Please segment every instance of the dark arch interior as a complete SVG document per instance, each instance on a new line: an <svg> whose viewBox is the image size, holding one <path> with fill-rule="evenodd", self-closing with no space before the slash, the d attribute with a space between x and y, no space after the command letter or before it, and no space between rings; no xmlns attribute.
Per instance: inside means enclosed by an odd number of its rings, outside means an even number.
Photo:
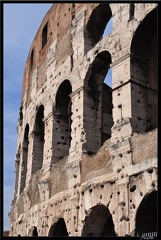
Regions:
<svg viewBox="0 0 161 240"><path fill-rule="evenodd" d="M44 142L44 120L43 122L44 114L44 106L42 105L40 105L37 111L35 123L34 136L34 146L33 150L34 154L32 164L32 173L36 172L36 171L42 167L43 161Z"/></svg>
<svg viewBox="0 0 161 240"><path fill-rule="evenodd" d="M89 79L88 84L88 85L91 89L90 94L92 94L94 100L96 105L96 107L99 102L100 95L99 92L100 92L99 85L102 85L102 118L101 137L101 145L108 139L111 137L111 128L113 123L112 118L112 94L111 87L107 85L104 81L105 78L108 71L110 67L111 61L111 56L109 52L107 51L103 51L97 55L94 61L93 61L91 69L92 73ZM96 109L97 111L97 106Z"/></svg>
<svg viewBox="0 0 161 240"><path fill-rule="evenodd" d="M56 109L57 113L64 114L69 114L70 112L70 97L69 95L71 94L72 90L71 84L70 84L69 80L65 80L59 87L56 97Z"/></svg>
<svg viewBox="0 0 161 240"><path fill-rule="evenodd" d="M28 140L29 128L29 124L27 124L25 129L24 140L28 145Z"/></svg>
<svg viewBox="0 0 161 240"><path fill-rule="evenodd" d="M111 56L109 52L107 51L103 51L99 53L95 58L93 62L91 67L91 71L93 75L95 74L99 74L103 76L104 77L105 77L105 75L110 67L111 61ZM91 77L92 78L92 82L96 82L96 79L98 79L98 78L94 79ZM89 87L91 87L90 84L91 83L89 79ZM104 78L102 79L104 80Z"/></svg>
<svg viewBox="0 0 161 240"><path fill-rule="evenodd" d="M36 228L36 226L32 226L29 230L28 232L28 236L34 237L32 236L38 236L37 226Z"/></svg>
<svg viewBox="0 0 161 240"><path fill-rule="evenodd" d="M63 218L59 218L59 220L51 226L49 233L48 237L49 236L68 236L68 234L65 222Z"/></svg>
<svg viewBox="0 0 161 240"><path fill-rule="evenodd" d="M85 93L85 108L84 113L85 119L85 123L84 127L86 132L86 141L83 146L83 147L87 152L96 153L105 141L111 137L111 128L113 124L112 113L112 94L111 87L107 85L105 80L111 63L111 54L107 51L99 52L90 66L86 75L85 82L85 86L86 84L88 90Z"/></svg>
<svg viewBox="0 0 161 240"><path fill-rule="evenodd" d="M151 43L153 39L157 32L157 8L156 8L150 12L140 24L136 31L131 44L131 52L136 54L137 56L141 57L142 60L146 60L144 59L147 58L149 50L148 52L148 50Z"/></svg>
<svg viewBox="0 0 161 240"><path fill-rule="evenodd" d="M53 137L56 133L57 137L58 138L53 138L54 160L55 161L59 161L57 160L61 159L69 154L69 152L71 141L71 121L72 123L71 117L72 113L71 112L71 99L70 95L72 92L72 87L69 80L64 80L59 87L56 96L56 106L55 117L56 121L54 125L54 132Z"/></svg>
<svg viewBox="0 0 161 240"><path fill-rule="evenodd" d="M42 104L38 109L36 116L36 133L39 134L41 142L42 141L44 141L44 124L43 120L44 116L44 107Z"/></svg>
<svg viewBox="0 0 161 240"><path fill-rule="evenodd" d="M33 232L32 236L38 236L37 228L34 226Z"/></svg>
<svg viewBox="0 0 161 240"><path fill-rule="evenodd" d="M157 223L157 191L154 191L146 196L142 201L137 211L136 218L136 236L142 236L143 233L156 232L157 232L158 228Z"/></svg>
<svg viewBox="0 0 161 240"><path fill-rule="evenodd" d="M102 236L100 237L107 236L116 236L116 234L114 228L114 224L112 218L112 216L109 211L108 208L102 205L98 205L92 208L90 213L89 216L86 217L84 226L82 232L82 237L90 237L88 236L94 237L98 236L96 237Z"/></svg>
<svg viewBox="0 0 161 240"><path fill-rule="evenodd" d="M135 129L134 131L143 132L147 132L154 129L158 127L158 97L157 99L158 91L158 40L157 42L158 37L157 26L158 28L157 19L157 8L148 13L146 17L145 17L137 28L131 43L131 79L138 84L131 87L136 89L132 93L132 97L134 100L132 103L133 117L141 120L141 124L142 126L140 130ZM140 110L136 112L136 106ZM136 99L138 99L139 103L136 102ZM137 97L137 92L139 94Z"/></svg>
<svg viewBox="0 0 161 240"><path fill-rule="evenodd" d="M89 68L90 74L88 81L88 86L90 89L89 93L88 93L93 100L94 100L96 104L100 101L99 100L100 88L99 90L100 85L102 85L105 78L107 72L110 66L111 60L111 56L109 52L108 51L104 51L100 53L99 53L94 60L92 64L90 70ZM105 83L104 86L106 85ZM97 107L96 108L97 110Z"/></svg>
<svg viewBox="0 0 161 240"><path fill-rule="evenodd" d="M88 51L96 44L100 41L102 37L107 24L112 16L112 14L109 4L99 4L93 11L90 17L85 30L86 42L85 49L86 53Z"/></svg>

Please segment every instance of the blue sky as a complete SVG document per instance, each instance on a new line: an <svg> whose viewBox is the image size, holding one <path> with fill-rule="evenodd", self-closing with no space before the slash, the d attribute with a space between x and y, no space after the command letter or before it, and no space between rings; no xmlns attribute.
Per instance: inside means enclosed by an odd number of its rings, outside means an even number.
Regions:
<svg viewBox="0 0 161 240"><path fill-rule="evenodd" d="M30 3L4 3L3 6L3 26L4 30L3 35L4 62L3 63L4 67L3 92L3 109L4 107L3 116L4 129L3 136L4 134L3 142L4 140L3 175L4 186L3 199L3 230L10 230L10 225L8 215L10 211L11 207L11 203L13 199L14 194L15 174L15 168L14 164L16 152L18 135L16 129L19 116L19 110L21 102L21 97L23 77L24 70L25 64L31 44L42 21L45 15L52 4L47 3L43 4L37 3L36 4ZM107 26L111 28L111 23ZM110 70L107 74L111 75ZM108 34L110 31L108 28L107 30Z"/></svg>
<svg viewBox="0 0 161 240"><path fill-rule="evenodd" d="M3 6L3 26L4 30L3 35L3 44L4 58L3 63L4 67L3 74L4 72L3 87L3 128L4 126L3 135L4 148L3 155L4 153L3 162L3 180L4 184L3 201L3 230L10 230L10 225L8 217L8 212L10 212L12 202L14 193L15 171L14 163L15 159L18 135L16 129L19 116L19 110L21 102L21 97L23 76L25 64L27 57L31 44L42 21L45 15L51 6L53 4L41 4L37 3L35 4L31 3L26 4L22 3L4 3Z"/></svg>

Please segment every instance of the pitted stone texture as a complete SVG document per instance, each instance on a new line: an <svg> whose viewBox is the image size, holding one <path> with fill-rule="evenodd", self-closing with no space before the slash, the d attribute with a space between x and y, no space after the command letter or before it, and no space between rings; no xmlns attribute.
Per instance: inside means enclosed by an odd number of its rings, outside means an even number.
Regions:
<svg viewBox="0 0 161 240"><path fill-rule="evenodd" d="M148 224L152 226L152 232L156 232L157 220L157 166L157 70L157 3L112 3L103 5L98 3L54 3L44 18L31 45L24 72L21 106L17 129L18 137L15 163L16 173L14 197L9 215L11 224L10 236L78 236L141 236L147 230L144 223L146 218L145 212L152 207L154 214L150 211L151 215L147 217ZM110 20L112 20L112 32L104 37L103 33ZM112 73L112 86L106 85L106 77L111 67Z"/></svg>

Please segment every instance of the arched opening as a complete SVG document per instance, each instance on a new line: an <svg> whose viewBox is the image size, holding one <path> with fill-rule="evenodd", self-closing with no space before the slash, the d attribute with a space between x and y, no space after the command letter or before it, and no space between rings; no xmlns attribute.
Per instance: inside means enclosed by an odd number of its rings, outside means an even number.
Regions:
<svg viewBox="0 0 161 240"><path fill-rule="evenodd" d="M65 222L63 218L59 218L58 221L53 224L50 229L49 232L48 236L68 236L68 234Z"/></svg>
<svg viewBox="0 0 161 240"><path fill-rule="evenodd" d="M142 236L143 233L157 232L158 228L157 215L158 210L157 207L158 204L157 199L157 191L154 191L146 195L140 204L138 208L136 216L136 220L135 235L138 236Z"/></svg>
<svg viewBox="0 0 161 240"><path fill-rule="evenodd" d="M102 205L98 205L92 208L90 213L89 216L86 217L84 226L82 232L81 236L84 237L88 237L109 236L116 236L116 234L114 228L114 224L112 218L112 216L109 211L108 208Z"/></svg>
<svg viewBox="0 0 161 240"><path fill-rule="evenodd" d="M27 167L28 152L29 138L28 140L29 128L29 124L27 124L25 130L23 143L22 150L22 158L21 173L20 188L20 193L22 192L25 186L26 181Z"/></svg>
<svg viewBox="0 0 161 240"><path fill-rule="evenodd" d="M57 159L54 161L57 161L68 155L71 142L71 100L70 95L72 92L72 88L69 80L64 80L61 84L58 89L56 96L56 102L55 119L53 139L53 141L54 157Z"/></svg>
<svg viewBox="0 0 161 240"><path fill-rule="evenodd" d="M38 236L38 234L37 227L34 226L30 228L28 234L28 236Z"/></svg>
<svg viewBox="0 0 161 240"><path fill-rule="evenodd" d="M88 71L85 80L85 86L87 86L87 91L85 91L84 116L84 127L86 134L86 141L83 146L84 146L84 150L95 153L101 146L105 141L111 137L111 129L113 124L112 113L112 94L111 87L107 84L108 78L112 76L107 74L110 68L111 60L111 54L107 51L103 51L98 54L95 58Z"/></svg>
<svg viewBox="0 0 161 240"><path fill-rule="evenodd" d="M42 167L43 161L44 142L44 120L43 122L44 114L44 106L42 105L40 105L37 111L35 122L34 131L34 139L33 156L32 169L32 173L36 172L36 171Z"/></svg>
<svg viewBox="0 0 161 240"><path fill-rule="evenodd" d="M137 28L131 43L131 69L132 91L132 116L136 119L137 123L136 124L141 127L135 130L141 132L146 132L157 128L158 122L158 95L157 97L158 91L158 58L157 60L158 52L158 45L157 41L158 37L157 26L157 8L149 13L143 20Z"/></svg>
<svg viewBox="0 0 161 240"><path fill-rule="evenodd" d="M32 236L38 236L38 234L37 229L34 225L33 234Z"/></svg>
<svg viewBox="0 0 161 240"><path fill-rule="evenodd" d="M112 16L111 8L110 8L109 4L99 4L92 12L85 29L84 35L85 37L85 51L86 53L98 43L102 38L107 24Z"/></svg>

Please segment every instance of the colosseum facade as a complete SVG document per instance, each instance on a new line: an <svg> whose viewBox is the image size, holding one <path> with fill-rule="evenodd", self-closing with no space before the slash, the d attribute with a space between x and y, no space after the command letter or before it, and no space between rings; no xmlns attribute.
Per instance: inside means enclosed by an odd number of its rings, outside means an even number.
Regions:
<svg viewBox="0 0 161 240"><path fill-rule="evenodd" d="M157 57L158 47L157 14L158 3L152 3L54 3L46 14L39 28L31 45L25 65L22 92L22 97L17 128L18 139L15 161L16 176L14 197L9 215L11 227L10 236L117 236L141 236L146 233L157 233L157 137L158 101L157 97L158 67ZM110 22L112 22L111 32L104 36L104 32ZM112 85L108 84L111 78Z"/></svg>

